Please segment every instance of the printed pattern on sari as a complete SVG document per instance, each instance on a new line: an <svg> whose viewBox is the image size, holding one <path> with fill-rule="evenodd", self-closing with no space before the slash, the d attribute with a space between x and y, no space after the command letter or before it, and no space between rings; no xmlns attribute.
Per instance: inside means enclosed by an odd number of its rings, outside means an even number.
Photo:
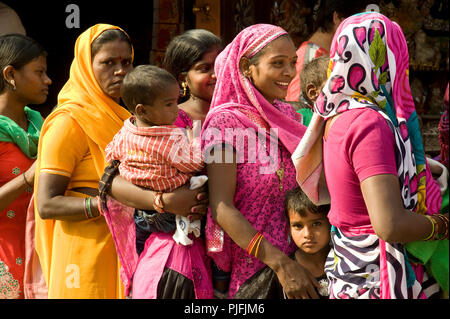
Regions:
<svg viewBox="0 0 450 319"><path fill-rule="evenodd" d="M19 298L22 292L19 281L15 279L9 271L9 267L0 259L0 299L15 299Z"/></svg>
<svg viewBox="0 0 450 319"><path fill-rule="evenodd" d="M346 236L336 228L331 233L333 248L328 255L325 268L329 281L330 298L336 299L416 299L423 296L421 286L414 275L410 276L405 268L406 261L403 245L386 243L373 234L365 234L353 236ZM408 282L412 277L412 285Z"/></svg>

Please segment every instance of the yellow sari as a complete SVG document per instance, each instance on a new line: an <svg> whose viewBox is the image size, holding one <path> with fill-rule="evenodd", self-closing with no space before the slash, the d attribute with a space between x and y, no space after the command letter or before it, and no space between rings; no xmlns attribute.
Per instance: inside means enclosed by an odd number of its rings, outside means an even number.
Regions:
<svg viewBox="0 0 450 319"><path fill-rule="evenodd" d="M124 120L130 116L129 112L103 93L93 74L91 56L91 44L104 30L121 28L105 24L97 24L81 34L75 43L75 56L71 66L69 79L58 96L58 106L47 118L42 127L38 151L36 172L42 172L67 176L71 179L65 196L86 197L86 195L71 190L72 188L85 187L97 188L105 166L105 156L104 149L123 124ZM47 286L49 298L123 298L123 287L119 278L120 266L111 234L103 217L76 222L41 219L37 210L36 198L39 179L36 173L35 189L35 245Z"/></svg>

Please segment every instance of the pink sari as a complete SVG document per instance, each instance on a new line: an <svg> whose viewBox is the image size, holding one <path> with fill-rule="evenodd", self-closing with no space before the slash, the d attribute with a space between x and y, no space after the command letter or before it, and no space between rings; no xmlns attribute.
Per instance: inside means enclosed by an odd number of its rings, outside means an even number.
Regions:
<svg viewBox="0 0 450 319"><path fill-rule="evenodd" d="M238 158L234 205L251 224L257 230L273 245L287 254L293 253L295 246L288 242L288 229L284 211L284 192L297 186L295 179L295 170L289 158L307 128L298 122L293 108L288 104L276 101L271 105L242 73L239 68L239 62L243 56L252 57L272 41L287 34L282 28L265 24L258 24L245 29L228 45L216 59L215 68L217 80L210 110L205 120L202 133L202 147L206 151L212 147L217 147L225 143L236 149ZM227 272L231 271L231 278L228 296L233 297L241 285L265 265L235 244L213 219L208 211L206 230L207 254L212 257L218 267ZM253 161L248 160L257 151L245 138L241 144L232 138L227 137L226 130L234 130L238 139L243 137L242 133L249 129L262 133L263 138L257 142L258 154ZM280 168L280 164L284 166L284 176L281 189L279 180L275 171ZM271 158L270 164L264 162L262 158Z"/></svg>

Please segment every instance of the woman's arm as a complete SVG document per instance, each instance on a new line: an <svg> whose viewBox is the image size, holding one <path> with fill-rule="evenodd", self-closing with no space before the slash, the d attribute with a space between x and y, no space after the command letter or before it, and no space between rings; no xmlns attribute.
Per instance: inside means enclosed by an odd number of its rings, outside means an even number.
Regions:
<svg viewBox="0 0 450 319"><path fill-rule="evenodd" d="M70 180L68 177L52 174L44 173L40 173L37 194L37 207L39 214L42 219L51 219L69 221L79 221L87 219L85 211L85 198L65 196L65 193ZM98 210L98 201L97 197L91 197L91 210L94 217L98 217L100 214ZM88 188L83 189L85 190L77 190L80 192L92 196L97 196L97 190Z"/></svg>
<svg viewBox="0 0 450 319"><path fill-rule="evenodd" d="M208 199L206 185L200 188L191 191L188 184L171 191L163 193L162 198L164 210L177 215L186 216L191 215L193 220L201 218L206 212L208 205ZM125 205L145 210L153 210L154 208L153 204L156 193L155 191L147 190L137 186L117 175L113 179L110 191L110 195Z"/></svg>
<svg viewBox="0 0 450 319"><path fill-rule="evenodd" d="M230 154L226 157L226 152L233 152L225 149L222 153L222 163L212 163L207 165L210 200L212 216L236 244L243 249L246 249L252 239L257 232L244 216L234 206L233 201L235 192L236 180L236 159L234 155L234 163L226 163L224 158L230 158ZM259 252L257 258L267 265L275 271L286 293L289 298L319 298L313 286L318 284L312 275L297 263L267 241L263 239L260 245Z"/></svg>
<svg viewBox="0 0 450 319"><path fill-rule="evenodd" d="M366 179L361 184L361 189L368 211L371 223L374 230L378 237L387 242L394 243L405 243L415 241L422 240L428 237L432 230L432 223L424 216L405 209L402 202L398 177L391 174L374 175ZM441 220L437 220L440 235L445 232L444 225Z"/></svg>
<svg viewBox="0 0 450 319"><path fill-rule="evenodd" d="M0 187L0 211L2 211L12 203L29 187L34 184L35 169L36 163L35 161L28 170L8 182Z"/></svg>

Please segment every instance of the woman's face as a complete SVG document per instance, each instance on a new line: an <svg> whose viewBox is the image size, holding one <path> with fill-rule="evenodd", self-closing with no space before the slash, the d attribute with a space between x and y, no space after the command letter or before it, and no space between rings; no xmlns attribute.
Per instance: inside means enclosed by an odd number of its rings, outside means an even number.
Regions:
<svg viewBox="0 0 450 319"><path fill-rule="evenodd" d="M264 53L260 56L256 65L250 65L248 71L254 85L263 96L271 103L273 103L275 99L282 99L286 96L288 87L289 84L296 74L296 70L295 66L297 58L296 51L293 42L288 37L282 36L269 44Z"/></svg>
<svg viewBox="0 0 450 319"><path fill-rule="evenodd" d="M210 102L212 98L216 82L216 77L214 71L214 63L216 58L220 51L217 48L205 53L198 62L193 65L187 73L186 80L191 96Z"/></svg>
<svg viewBox="0 0 450 319"><path fill-rule="evenodd" d="M28 63L18 70L15 70L14 74L14 78L16 86L16 97L25 104L42 104L47 100L49 86L52 82L50 78L47 75L47 64L45 56L39 56Z"/></svg>
<svg viewBox="0 0 450 319"><path fill-rule="evenodd" d="M123 80L126 74L133 68L132 63L132 54L130 46L126 41L111 41L102 45L100 49L94 57L92 63L94 75L99 85L104 93L113 99L117 101L120 99L120 91Z"/></svg>

